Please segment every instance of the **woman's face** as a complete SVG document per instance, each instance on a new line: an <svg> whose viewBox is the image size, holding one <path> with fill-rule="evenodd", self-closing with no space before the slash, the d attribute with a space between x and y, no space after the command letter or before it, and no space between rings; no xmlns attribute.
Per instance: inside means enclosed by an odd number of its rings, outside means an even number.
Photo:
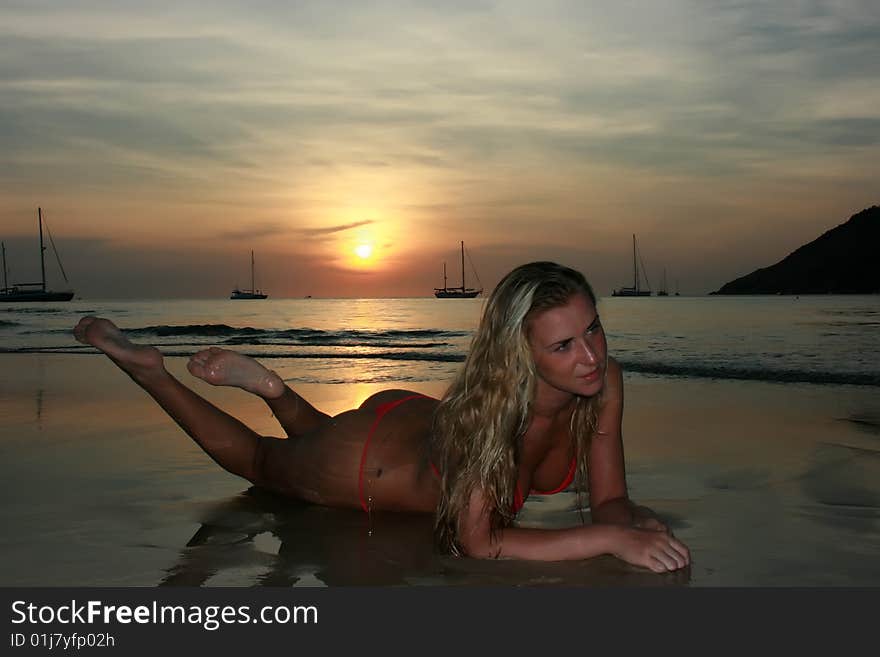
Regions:
<svg viewBox="0 0 880 657"><path fill-rule="evenodd" d="M607 352L606 340L595 306L586 295L578 293L571 297L565 305L543 311L530 320L528 336L537 373L542 381L561 391L589 397L600 392L604 383Z"/></svg>

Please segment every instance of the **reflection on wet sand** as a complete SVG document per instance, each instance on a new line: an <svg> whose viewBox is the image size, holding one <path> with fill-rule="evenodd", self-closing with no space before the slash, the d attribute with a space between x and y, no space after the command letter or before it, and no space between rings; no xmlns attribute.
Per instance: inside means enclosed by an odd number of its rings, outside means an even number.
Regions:
<svg viewBox="0 0 880 657"><path fill-rule="evenodd" d="M880 434L880 416L868 412L864 412L851 415L846 418L842 418L842 420L849 422L857 428L867 433L876 435Z"/></svg>
<svg viewBox="0 0 880 657"><path fill-rule="evenodd" d="M801 477L802 488L807 495L820 504L837 507L856 507L865 510L873 509L880 518L880 493L876 485L880 478L880 450L870 449L835 443L820 443L813 449L811 466Z"/></svg>
<svg viewBox="0 0 880 657"><path fill-rule="evenodd" d="M627 586L679 586L688 584L690 574L687 570L660 576L630 566L611 557L564 563L534 563L515 561L487 561L438 555L433 546L432 516L394 513L374 514L371 522L361 511L325 508L287 500L253 487L240 495L219 503L205 515L198 530L181 551L179 561L169 569L159 585L201 586L219 581L232 585L283 586L408 585Z"/></svg>

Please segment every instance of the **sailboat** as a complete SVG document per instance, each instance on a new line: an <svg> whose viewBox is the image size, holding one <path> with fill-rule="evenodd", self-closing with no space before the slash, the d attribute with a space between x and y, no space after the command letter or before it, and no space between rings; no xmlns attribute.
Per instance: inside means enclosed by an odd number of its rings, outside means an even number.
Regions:
<svg viewBox="0 0 880 657"><path fill-rule="evenodd" d="M634 281L632 287L623 287L612 291L612 296L617 297L636 297L651 296L651 291L650 286L645 273L645 281L648 289L642 289L640 286L640 276L639 267L640 257L637 250L636 236L633 233L633 257ZM644 266L642 263L642 271L644 271Z"/></svg>
<svg viewBox="0 0 880 657"><path fill-rule="evenodd" d="M436 298L444 299L455 298L474 298L482 292L482 288L467 288L465 281L464 252L464 242L461 240L461 269L462 283L461 287L447 287L446 263L444 261L444 284L443 288L434 288L434 294Z"/></svg>
<svg viewBox="0 0 880 657"><path fill-rule="evenodd" d="M19 283L8 286L5 244L0 245L2 249L3 275L3 287L0 291L0 302L45 302L70 301L74 295L74 290L51 291L46 289L45 260L44 256L45 248L43 238L43 224L41 208L38 207L38 217L40 244L41 281L37 283ZM49 232L50 241L63 276L66 283L68 281L55 245Z"/></svg>
<svg viewBox="0 0 880 657"><path fill-rule="evenodd" d="M662 297L668 296L667 284L666 273L666 268L664 268L662 281L661 288L657 291L657 296L664 296Z"/></svg>
<svg viewBox="0 0 880 657"><path fill-rule="evenodd" d="M254 263L254 252L251 250L251 288L248 290L243 290L236 287L232 292L229 298L235 300L254 299L266 299L268 295L255 288Z"/></svg>

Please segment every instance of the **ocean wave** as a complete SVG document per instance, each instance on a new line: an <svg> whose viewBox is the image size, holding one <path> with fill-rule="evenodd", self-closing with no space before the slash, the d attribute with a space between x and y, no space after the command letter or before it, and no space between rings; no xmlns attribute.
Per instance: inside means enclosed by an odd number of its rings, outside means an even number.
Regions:
<svg viewBox="0 0 880 657"><path fill-rule="evenodd" d="M798 382L820 384L872 386L880 386L880 372L835 372L795 369L774 369L762 367L747 368L712 365L704 365L646 362L621 361L621 365L625 371L668 376L676 376L725 380L748 380L769 382L792 383Z"/></svg>
<svg viewBox="0 0 880 657"><path fill-rule="evenodd" d="M400 340L470 336L469 332L432 329L390 330L381 331L349 330L328 331L308 328L278 329L262 329L250 327L235 327L224 324L200 324L198 325L162 325L122 330L125 334L133 336L183 337L188 336L222 337L239 340L246 338L266 340L284 340L302 344L353 345Z"/></svg>
<svg viewBox="0 0 880 657"><path fill-rule="evenodd" d="M381 360L419 362L436 362L440 363L463 362L466 357L462 354L451 354L432 352L397 351L393 352L370 352L366 353L348 352L255 352L239 351L238 353L260 360L270 359L349 360ZM162 349L163 355L177 357L188 357L194 352L188 351L179 351Z"/></svg>
<svg viewBox="0 0 880 657"><path fill-rule="evenodd" d="M54 314L71 312L69 308L38 307L11 307L4 309L8 312L13 312L17 314Z"/></svg>
<svg viewBox="0 0 880 657"><path fill-rule="evenodd" d="M466 358L463 354L409 351L389 352L367 352L363 353L349 352L261 352L242 350L235 350L240 354L260 360L275 359L348 360L367 360L371 359L380 360L424 362L462 362ZM84 350L96 354L101 353L87 345L61 345L57 346L25 347L13 348L0 347L0 353L30 353L81 354ZM189 357L203 347L197 344L193 349L179 350L180 345L157 345L165 357Z"/></svg>
<svg viewBox="0 0 880 657"><path fill-rule="evenodd" d="M629 360L624 358L620 360L624 371L651 375L723 380L747 380L767 382L870 386L880 387L880 372L839 372L795 368L737 367L721 364L667 363L652 361ZM358 352L309 350L298 352L265 350L261 351L243 349L236 352L261 360L272 360L276 359L340 361L349 360L411 363L459 363L465 360L465 353L441 352L428 350L420 351L408 349ZM54 346L9 348L0 346L0 353L98 354L97 350L85 345L60 345ZM164 355L170 357L189 357L204 345L176 345L158 345ZM382 375L381 381L405 380L401 373L388 372ZM331 381L325 378L323 382Z"/></svg>
<svg viewBox="0 0 880 657"><path fill-rule="evenodd" d="M842 310L833 309L821 310L820 313L823 314L837 316L870 315L880 315L880 310L869 307L858 307Z"/></svg>
<svg viewBox="0 0 880 657"><path fill-rule="evenodd" d="M264 346L268 345L283 346L312 346L345 347L393 348L412 348L431 349L451 346L449 342L399 342L385 341L365 342L361 340L349 340L341 339L309 341L302 341L295 343L289 341L267 340L246 336L227 338L218 344L232 346Z"/></svg>
<svg viewBox="0 0 880 657"><path fill-rule="evenodd" d="M880 320L858 320L854 319L847 321L819 321L801 322L800 325L805 326L834 327L855 327L876 326L880 326Z"/></svg>
<svg viewBox="0 0 880 657"><path fill-rule="evenodd" d="M212 337L230 335L256 335L262 333L262 330L249 327L238 328L223 324L198 324L196 325L161 325L130 329L123 329L124 334L134 336L155 335L160 337L202 335Z"/></svg>

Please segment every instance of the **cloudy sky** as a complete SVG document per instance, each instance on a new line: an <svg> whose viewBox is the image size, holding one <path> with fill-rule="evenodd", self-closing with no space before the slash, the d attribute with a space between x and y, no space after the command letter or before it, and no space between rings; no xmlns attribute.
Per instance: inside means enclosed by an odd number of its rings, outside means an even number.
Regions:
<svg viewBox="0 0 880 657"><path fill-rule="evenodd" d="M678 280L682 293L705 293L760 266L771 264L863 208L880 202L880 5L874 0L664 0L636 2L459 1L387 2L272 1L132 2L0 0L0 229L14 281L37 277L36 206L42 206L76 292L85 298L223 296L237 283L248 283L249 250L257 251L258 282L274 296L425 296L442 283L442 262L449 261L451 284L458 279L458 243L464 239L484 287L524 260L553 259L583 269L602 294L631 281L631 238L635 232L654 288L666 267L670 288ZM368 259L354 254L358 246L373 248Z"/></svg>

